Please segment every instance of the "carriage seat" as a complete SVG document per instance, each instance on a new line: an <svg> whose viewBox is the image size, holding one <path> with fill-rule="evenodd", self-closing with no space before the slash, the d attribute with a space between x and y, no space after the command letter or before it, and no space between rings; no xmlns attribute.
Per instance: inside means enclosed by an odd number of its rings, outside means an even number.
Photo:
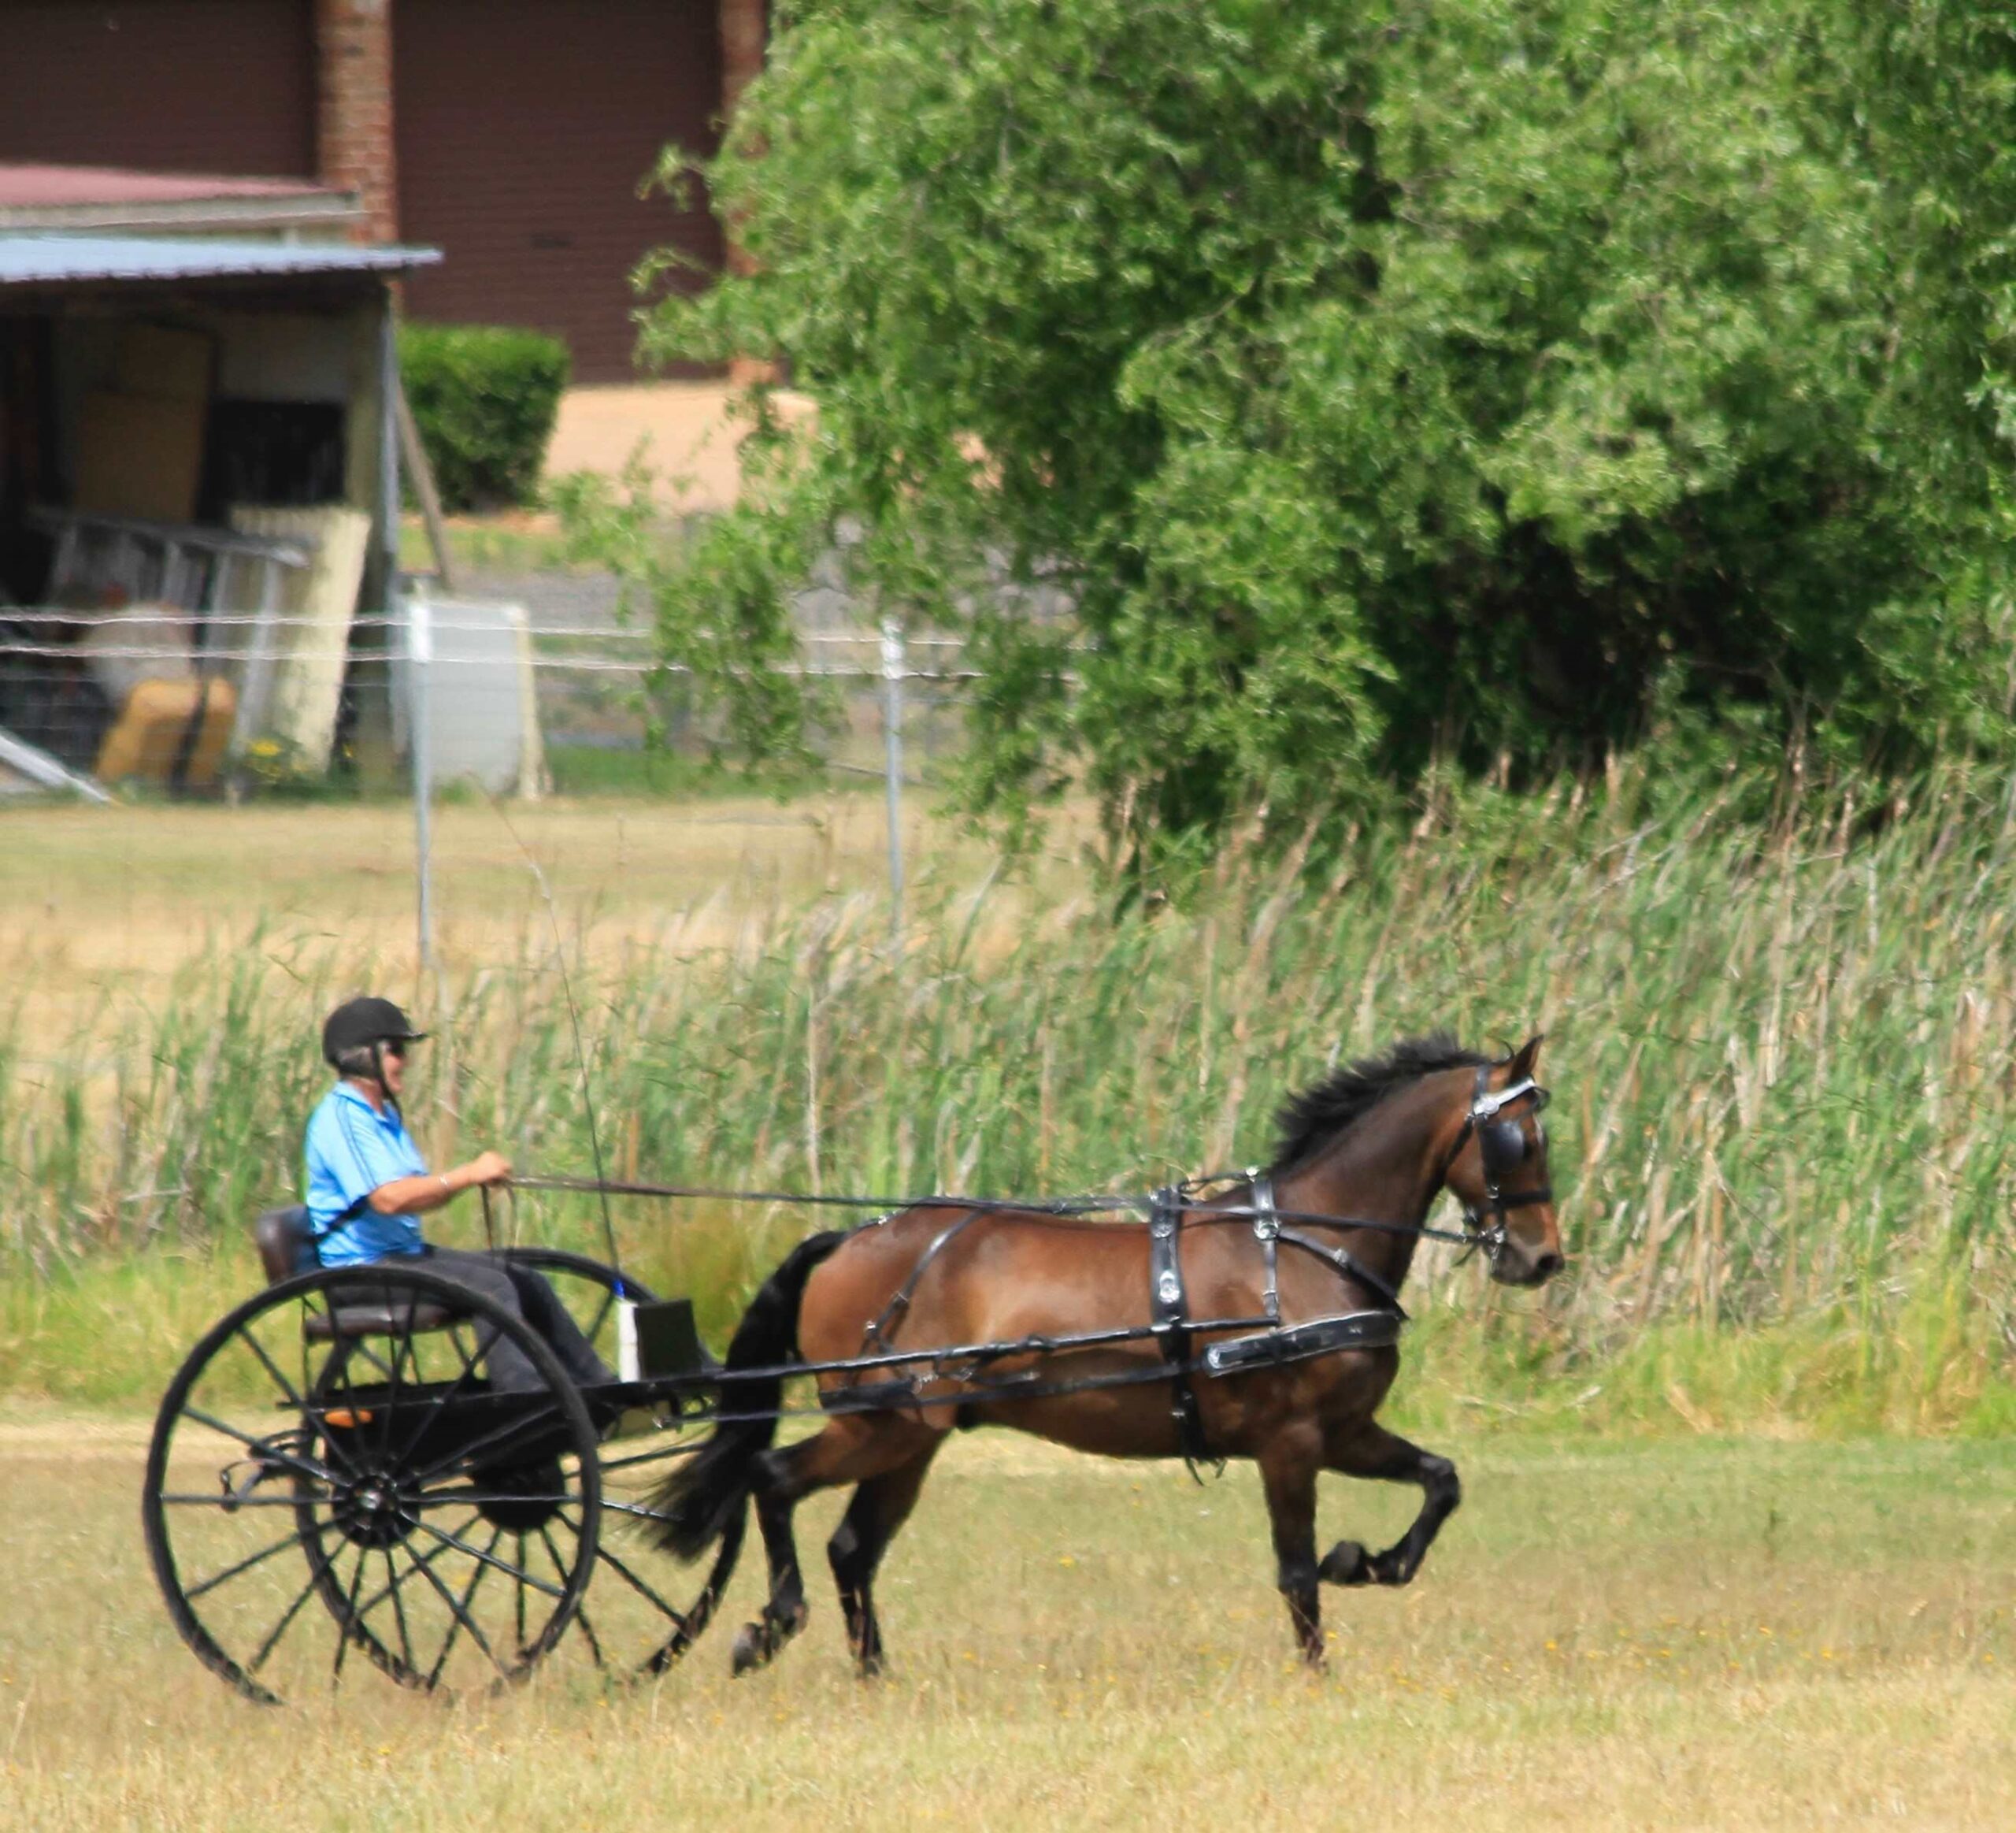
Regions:
<svg viewBox="0 0 2016 1833"><path fill-rule="evenodd" d="M425 1301L409 1304L387 1303L380 1301L334 1306L328 1313L310 1313L304 1320L304 1334L317 1341L437 1330L453 1321L455 1314L446 1307ZM320 1263L306 1205L295 1205L267 1211L254 1221L252 1234L269 1285L315 1269Z"/></svg>

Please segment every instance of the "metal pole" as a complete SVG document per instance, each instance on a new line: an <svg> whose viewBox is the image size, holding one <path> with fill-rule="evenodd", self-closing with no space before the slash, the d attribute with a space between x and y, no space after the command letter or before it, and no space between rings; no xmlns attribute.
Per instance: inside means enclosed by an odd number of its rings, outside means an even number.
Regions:
<svg viewBox="0 0 2016 1833"><path fill-rule="evenodd" d="M432 650L430 607L424 596L413 592L405 597L410 677L410 745L415 814L417 887L417 937L420 971L424 977L433 965L433 918L431 876L431 773L429 686Z"/></svg>
<svg viewBox="0 0 2016 1833"><path fill-rule="evenodd" d="M903 870L901 822L901 793L902 774L902 682L905 670L905 651L902 628L898 620L885 618L881 625L880 656L884 688L885 766L891 946L900 950L902 940Z"/></svg>

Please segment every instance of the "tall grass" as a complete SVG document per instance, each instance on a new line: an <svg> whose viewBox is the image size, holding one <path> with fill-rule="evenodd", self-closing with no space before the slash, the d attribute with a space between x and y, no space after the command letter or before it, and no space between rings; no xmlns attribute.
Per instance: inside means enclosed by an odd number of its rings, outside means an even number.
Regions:
<svg viewBox="0 0 2016 1833"><path fill-rule="evenodd" d="M593 1106L613 1175L810 1191L954 1189L1013 1194L1143 1186L1174 1173L1266 1157L1277 1102L1343 1058L1436 1026L1481 1045L1546 1029L1554 1174L1575 1263L1538 1304L1486 1299L1483 1323L1446 1352L1480 1382L1523 1375L1559 1410L1644 1404L1704 1424L1747 1406L1926 1424L2001 1408L2016 1297L2010 1241L2016 830L1994 791L1956 775L1873 813L1844 798L1824 813L1760 826L1706 792L1662 809L1649 783L1472 803L1430 830L1366 839L1329 882L1232 855L1192 907L1117 919L1091 897L1032 916L941 896L891 958L884 910L862 897L813 903L751 924L729 950L602 952L577 935L560 973L550 955L457 976L429 1002L439 1041L421 1059L413 1117L436 1163L495 1143L525 1167L587 1171L587 1119L565 996L579 1002ZM323 1082L312 1043L319 1014L365 970L270 944L199 963L158 1008L105 1011L72 1038L0 1037L0 1384L65 1386L50 1334L78 1325L62 1302L119 1262L206 1263L224 1248L246 1281L243 1223L296 1186L300 1124ZM717 1329L806 1216L798 1211L627 1207L617 1223L646 1275L694 1290ZM502 1226L591 1245L601 1225L585 1201L523 1199ZM1442 1253L1425 1256L1419 1290L1479 1313L1474 1286Z"/></svg>

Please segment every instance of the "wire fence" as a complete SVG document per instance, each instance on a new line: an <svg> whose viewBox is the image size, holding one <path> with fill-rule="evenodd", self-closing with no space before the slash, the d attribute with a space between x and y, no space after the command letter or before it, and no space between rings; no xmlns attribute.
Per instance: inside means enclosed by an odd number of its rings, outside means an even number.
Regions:
<svg viewBox="0 0 2016 1833"><path fill-rule="evenodd" d="M432 955L431 809L443 786L468 777L495 792L648 789L649 772L612 766L627 755L648 765L648 746L699 752L715 734L690 667L657 654L650 633L614 623L536 619L521 607L479 600L434 600L423 590L402 595L391 614L360 614L333 631L328 619L278 610L0 607L0 729L64 767L38 786L60 789L105 777L234 799L284 789L335 794L363 776L352 764L374 698L414 806L416 897L422 958ZM832 715L821 731L824 761L838 774L883 779L892 919L899 923L904 877L900 803L917 762L955 744L959 700L981 671L965 666L961 638L880 626L801 630L804 660L749 670L835 687ZM0 763L20 769L18 744L0 753Z"/></svg>

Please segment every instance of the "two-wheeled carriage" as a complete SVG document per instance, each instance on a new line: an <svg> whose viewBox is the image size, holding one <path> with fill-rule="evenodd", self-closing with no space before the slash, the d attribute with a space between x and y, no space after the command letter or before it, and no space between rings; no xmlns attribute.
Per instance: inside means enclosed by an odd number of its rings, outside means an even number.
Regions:
<svg viewBox="0 0 2016 1833"><path fill-rule="evenodd" d="M504 1252L547 1277L605 1361L615 1367L621 1302L672 1315L660 1361L631 1381L583 1388L523 1320L415 1260L334 1270L317 1265L300 1210L262 1216L255 1231L270 1283L221 1319L191 1352L165 1392L150 1445L143 1505L146 1543L177 1628L205 1664L255 1701L296 1697L361 1660L402 1684L429 1690L517 1678L540 1660L571 1656L588 1669L621 1673L663 1670L700 1634L736 1559L739 1535L724 1540L699 1592L671 1599L666 1569L650 1570L620 1524L643 1509L639 1473L682 1453L713 1404L712 1368L687 1328L628 1275L581 1256L537 1247ZM538 1376L528 1391L493 1392L483 1366L492 1338L521 1349Z"/></svg>
<svg viewBox="0 0 2016 1833"><path fill-rule="evenodd" d="M143 1512L150 1553L178 1629L204 1662L253 1699L270 1701L326 1683L358 1661L419 1689L505 1682L567 1656L600 1675L662 1672L684 1654L715 1612L754 1512L769 1565L769 1599L736 1641L738 1671L765 1661L804 1623L806 1605L790 1521L797 1501L820 1488L851 1484L855 1495L828 1549L855 1657L865 1672L881 1662L872 1580L947 1434L964 1425L1004 1424L1106 1455L1255 1462L1272 1520L1280 1587L1306 1659L1323 1659L1318 1585L1406 1585L1461 1495L1453 1465L1376 1424L1398 1364L1401 1286L1417 1244L1436 1237L1480 1251L1501 1282L1537 1286L1562 1266L1534 1067L1540 1041L1495 1061L1435 1036L1342 1070L1288 1104L1273 1166L1135 1197L1031 1204L932 1197L800 1243L754 1296L720 1366L706 1357L680 1301L659 1306L616 1267L545 1249L515 1251L555 1285L606 1364L623 1323L649 1319L639 1357L614 1357L625 1378L580 1386L521 1318L414 1259L328 1270L314 1264L302 1211L274 1211L259 1226L269 1286L222 1319L192 1351L165 1396L150 1455ZM1421 1488L1422 1510L1399 1542L1376 1554L1348 1539L1316 1556L1315 1478L1324 1470ZM776 1446L787 1379L816 1382L819 1433ZM706 1564L699 1591L674 1602L658 1551ZM488 1352L506 1341L535 1374L530 1387L492 1385ZM1429 1204L1447 1186L1466 1209L1460 1233L1428 1226ZM596 1184L668 1197L775 1196Z"/></svg>

